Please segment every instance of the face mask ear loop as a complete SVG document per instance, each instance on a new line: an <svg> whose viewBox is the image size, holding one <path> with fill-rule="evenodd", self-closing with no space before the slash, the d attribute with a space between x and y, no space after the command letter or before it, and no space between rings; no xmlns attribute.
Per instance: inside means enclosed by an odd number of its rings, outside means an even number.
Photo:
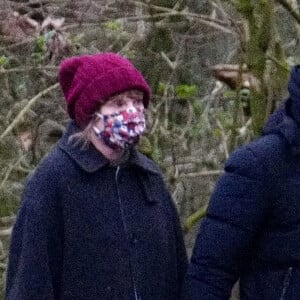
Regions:
<svg viewBox="0 0 300 300"><path fill-rule="evenodd" d="M103 117L100 113L96 112L95 115L101 119L103 119Z"/></svg>
<svg viewBox="0 0 300 300"><path fill-rule="evenodd" d="M95 126L93 126L93 129L95 133L97 136L100 135L100 130Z"/></svg>
<svg viewBox="0 0 300 300"><path fill-rule="evenodd" d="M101 132L96 126L93 126L93 129L96 135L99 136ZM96 116L101 119L103 119L103 117L100 113L96 112L95 115Z"/></svg>

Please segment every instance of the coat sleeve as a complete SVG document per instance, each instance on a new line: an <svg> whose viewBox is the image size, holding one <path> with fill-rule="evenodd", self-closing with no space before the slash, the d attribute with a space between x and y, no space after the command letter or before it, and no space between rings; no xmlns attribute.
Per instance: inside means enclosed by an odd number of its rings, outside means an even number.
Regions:
<svg viewBox="0 0 300 300"><path fill-rule="evenodd" d="M225 173L219 180L210 201L207 214L200 227L196 240L190 264L185 281L183 291L183 299L193 299L212 300L229 299L233 285L239 277L243 263L248 261L251 251L252 242L265 219L268 211L269 205L266 195L267 189L265 169L253 153L251 149L244 147L234 152L225 165Z"/></svg>
<svg viewBox="0 0 300 300"><path fill-rule="evenodd" d="M23 195L17 219L12 233L8 263L5 299L10 300L58 299L62 258L62 248L61 211L58 202L57 190L55 184L55 176L49 174L38 169L33 176L29 179Z"/></svg>

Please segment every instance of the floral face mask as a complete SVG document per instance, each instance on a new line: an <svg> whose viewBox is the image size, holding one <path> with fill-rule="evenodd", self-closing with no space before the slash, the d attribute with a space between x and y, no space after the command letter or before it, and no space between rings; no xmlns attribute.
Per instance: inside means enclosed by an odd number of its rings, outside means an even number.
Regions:
<svg viewBox="0 0 300 300"><path fill-rule="evenodd" d="M140 135L144 132L145 128L145 117L144 110L138 110L133 107L128 109L124 110L108 115L104 115L97 113L95 114L103 120L104 126L104 130L99 130L95 125L93 128L96 135L108 146L113 149L121 148L126 149L130 148L138 143Z"/></svg>

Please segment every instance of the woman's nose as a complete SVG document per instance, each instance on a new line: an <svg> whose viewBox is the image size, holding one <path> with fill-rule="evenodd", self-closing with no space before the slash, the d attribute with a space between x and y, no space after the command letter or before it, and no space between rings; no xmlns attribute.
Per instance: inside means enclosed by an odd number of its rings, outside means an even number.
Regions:
<svg viewBox="0 0 300 300"><path fill-rule="evenodd" d="M128 105L126 108L127 111L133 113L131 112L136 112L137 110L137 108L133 105Z"/></svg>
<svg viewBox="0 0 300 300"><path fill-rule="evenodd" d="M134 108L138 107L138 104L136 100L134 99L128 98L126 102L126 108L131 108L131 107L133 108L136 107Z"/></svg>

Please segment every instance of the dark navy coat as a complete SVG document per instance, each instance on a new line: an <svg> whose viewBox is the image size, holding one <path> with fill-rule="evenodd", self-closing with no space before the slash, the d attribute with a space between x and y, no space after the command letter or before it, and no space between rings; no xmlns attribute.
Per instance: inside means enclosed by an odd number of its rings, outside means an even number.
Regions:
<svg viewBox="0 0 300 300"><path fill-rule="evenodd" d="M225 167L225 174L219 179L209 204L207 216L201 225L199 230L185 283L182 299L205 300L229 299L232 287L236 281L240 278L240 294L242 300L300 300L300 294L300 117L300 66L293 68L289 84L289 97L282 108L278 109L270 118L265 128L263 136L247 145L236 150L227 161Z"/></svg>
<svg viewBox="0 0 300 300"><path fill-rule="evenodd" d="M7 277L6 300L46 300L55 299L74 300L139 299L144 300L151 299L178 299L182 280L187 267L186 255L180 226L176 210L169 193L165 187L161 173L153 162L135 150L133 150L127 163L118 167L112 167L106 159L92 146L87 150L81 150L79 146L75 147L68 143L68 138L77 128L72 122L65 135L49 156L45 158L28 181L12 236Z"/></svg>

